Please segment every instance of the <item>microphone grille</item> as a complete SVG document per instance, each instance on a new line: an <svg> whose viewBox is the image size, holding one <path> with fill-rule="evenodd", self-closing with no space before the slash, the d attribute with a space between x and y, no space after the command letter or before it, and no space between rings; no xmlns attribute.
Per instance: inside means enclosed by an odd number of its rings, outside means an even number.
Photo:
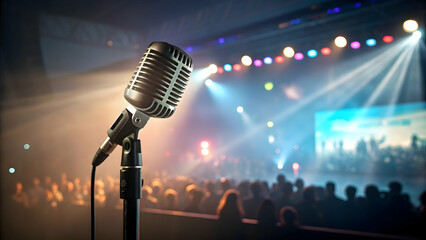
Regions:
<svg viewBox="0 0 426 240"><path fill-rule="evenodd" d="M155 117L166 118L171 116L174 112L181 98L189 80L190 75L193 69L193 63L191 58L183 51L177 47L164 42L153 42L147 49L142 58L132 78L125 91L125 98L132 105L151 117Z"/></svg>

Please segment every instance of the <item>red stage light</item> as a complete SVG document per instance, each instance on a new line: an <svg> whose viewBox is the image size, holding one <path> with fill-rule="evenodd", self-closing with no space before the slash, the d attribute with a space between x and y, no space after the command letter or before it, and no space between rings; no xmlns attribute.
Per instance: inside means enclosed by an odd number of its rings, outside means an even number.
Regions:
<svg viewBox="0 0 426 240"><path fill-rule="evenodd" d="M275 62L280 63L284 62L284 57L280 56L276 56L278 57L275 57Z"/></svg>
<svg viewBox="0 0 426 240"><path fill-rule="evenodd" d="M393 42L394 38L391 36L384 36L383 38L383 42L388 43L389 43Z"/></svg>
<svg viewBox="0 0 426 240"><path fill-rule="evenodd" d="M234 63L233 68L235 71L240 71L241 69L241 65L239 64L235 64Z"/></svg>
<svg viewBox="0 0 426 240"><path fill-rule="evenodd" d="M222 67L218 67L217 72L221 74L222 72L223 74L224 70Z"/></svg>
<svg viewBox="0 0 426 240"><path fill-rule="evenodd" d="M321 49L321 53L324 55L330 55L331 53L331 49L327 47Z"/></svg>

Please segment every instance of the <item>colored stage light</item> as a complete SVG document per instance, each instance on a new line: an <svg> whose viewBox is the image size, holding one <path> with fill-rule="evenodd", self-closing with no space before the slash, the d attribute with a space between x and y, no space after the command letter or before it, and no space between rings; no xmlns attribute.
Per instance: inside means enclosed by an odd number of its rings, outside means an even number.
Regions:
<svg viewBox="0 0 426 240"><path fill-rule="evenodd" d="M366 45L371 47L376 45L376 40L372 38L367 40L366 41Z"/></svg>
<svg viewBox="0 0 426 240"><path fill-rule="evenodd" d="M316 50L312 49L307 52L308 57L313 58L317 56L318 54Z"/></svg>
<svg viewBox="0 0 426 240"><path fill-rule="evenodd" d="M242 106L238 106L237 108L237 112L240 113L242 113L244 110Z"/></svg>
<svg viewBox="0 0 426 240"><path fill-rule="evenodd" d="M215 74L218 70L218 69L217 65L213 64L210 64L208 68L210 73L213 74Z"/></svg>
<svg viewBox="0 0 426 240"><path fill-rule="evenodd" d="M343 37L343 36L339 36L335 38L335 42L334 40L336 46L340 48L342 48L346 46L347 45L347 41L346 38Z"/></svg>
<svg viewBox="0 0 426 240"><path fill-rule="evenodd" d="M208 88L209 87L213 86L213 81L211 79L207 79L205 82L205 84Z"/></svg>
<svg viewBox="0 0 426 240"><path fill-rule="evenodd" d="M275 124L271 121L268 121L267 123L267 127L272 128L274 125Z"/></svg>
<svg viewBox="0 0 426 240"><path fill-rule="evenodd" d="M262 66L263 62L261 60L257 59L255 60L254 60L253 64L257 67L258 67Z"/></svg>
<svg viewBox="0 0 426 240"><path fill-rule="evenodd" d="M234 63L233 68L235 71L240 71L242 67L241 66L240 64L235 64Z"/></svg>
<svg viewBox="0 0 426 240"><path fill-rule="evenodd" d="M224 72L224 69L222 67L218 67L218 68L217 72L220 73L220 74Z"/></svg>
<svg viewBox="0 0 426 240"><path fill-rule="evenodd" d="M27 150L31 147L30 146L29 144L24 144L24 149Z"/></svg>
<svg viewBox="0 0 426 240"><path fill-rule="evenodd" d="M272 64L273 60L271 57L265 57L263 61L264 63L268 65Z"/></svg>
<svg viewBox="0 0 426 240"><path fill-rule="evenodd" d="M15 169L13 168L9 168L9 173L13 174L15 171Z"/></svg>
<svg viewBox="0 0 426 240"><path fill-rule="evenodd" d="M242 64L244 64L246 66L250 66L252 63L252 59L247 55L246 55L242 57L241 60Z"/></svg>
<svg viewBox="0 0 426 240"><path fill-rule="evenodd" d="M209 142L205 141L202 141L200 145L202 149L203 147L204 149L209 147L210 143L209 145Z"/></svg>
<svg viewBox="0 0 426 240"><path fill-rule="evenodd" d="M275 62L280 63L284 62L284 57L280 56L276 56L278 57L275 57Z"/></svg>
<svg viewBox="0 0 426 240"><path fill-rule="evenodd" d="M290 47L285 47L287 48L284 48L283 52L284 56L288 57L286 58L291 58L293 57L295 53L294 49Z"/></svg>
<svg viewBox="0 0 426 240"><path fill-rule="evenodd" d="M408 20L404 22L403 27L404 31L407 31L405 32L410 33L416 31L418 29L418 25L417 21L413 20Z"/></svg>
<svg viewBox="0 0 426 240"><path fill-rule="evenodd" d="M354 6L355 8L359 8L363 5L359 2L355 4Z"/></svg>
<svg viewBox="0 0 426 240"><path fill-rule="evenodd" d="M294 171L298 171L300 169L300 165L296 162L292 164L293 170Z"/></svg>
<svg viewBox="0 0 426 240"><path fill-rule="evenodd" d="M265 90L269 91L273 89L274 86L272 82L266 82L264 85Z"/></svg>
<svg viewBox="0 0 426 240"><path fill-rule="evenodd" d="M305 56L301 53L296 53L294 56L295 60L302 60L304 57Z"/></svg>
<svg viewBox="0 0 426 240"><path fill-rule="evenodd" d="M330 55L331 53L331 49L327 47L321 49L321 53L324 55Z"/></svg>
<svg viewBox="0 0 426 240"><path fill-rule="evenodd" d="M351 43L351 48L355 49L359 49L361 45L360 42L356 41L355 41Z"/></svg>
<svg viewBox="0 0 426 240"><path fill-rule="evenodd" d="M220 38L216 41L220 44L222 44L226 41L225 40L224 38Z"/></svg>
<svg viewBox="0 0 426 240"><path fill-rule="evenodd" d="M394 38L393 37L388 35L389 36L384 36L382 40L384 41L382 42L389 43L393 42Z"/></svg>
<svg viewBox="0 0 426 240"><path fill-rule="evenodd" d="M232 71L232 66L229 64L225 64L223 68L224 68L224 70L228 72Z"/></svg>

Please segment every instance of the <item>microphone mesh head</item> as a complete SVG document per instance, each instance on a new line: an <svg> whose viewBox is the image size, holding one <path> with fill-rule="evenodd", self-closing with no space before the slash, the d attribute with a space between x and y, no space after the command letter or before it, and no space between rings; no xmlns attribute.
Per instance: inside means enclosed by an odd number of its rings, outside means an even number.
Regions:
<svg viewBox="0 0 426 240"><path fill-rule="evenodd" d="M191 73L193 69L192 59L183 51L177 47L165 42L153 42L147 49L142 58L133 76L124 93L125 99L136 108L151 117L166 118L171 116L175 111L181 97L187 85Z"/></svg>

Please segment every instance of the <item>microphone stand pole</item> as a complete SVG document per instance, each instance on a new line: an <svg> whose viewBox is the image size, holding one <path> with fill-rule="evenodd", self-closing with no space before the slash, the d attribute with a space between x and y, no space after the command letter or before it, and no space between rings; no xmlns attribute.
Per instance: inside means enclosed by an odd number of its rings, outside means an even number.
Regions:
<svg viewBox="0 0 426 240"><path fill-rule="evenodd" d="M138 137L138 129L136 131L125 138L122 143L122 155L120 175L120 198L124 200L123 203L123 240L139 240L139 228L140 210L141 188L143 184L141 168L142 168L141 146Z"/></svg>

